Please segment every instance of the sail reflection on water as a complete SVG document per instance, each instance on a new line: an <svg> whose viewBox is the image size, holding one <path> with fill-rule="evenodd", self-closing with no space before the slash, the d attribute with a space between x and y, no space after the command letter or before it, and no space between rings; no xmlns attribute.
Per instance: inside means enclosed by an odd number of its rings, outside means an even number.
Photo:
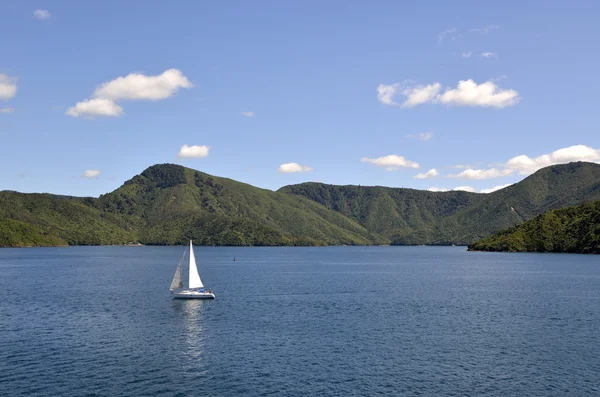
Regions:
<svg viewBox="0 0 600 397"><path fill-rule="evenodd" d="M183 337L184 343L188 346L183 350L191 358L196 359L200 358L204 347L205 331L205 306L208 302L201 300L172 300L171 305L175 310L179 320L178 323L180 327L180 333Z"/></svg>

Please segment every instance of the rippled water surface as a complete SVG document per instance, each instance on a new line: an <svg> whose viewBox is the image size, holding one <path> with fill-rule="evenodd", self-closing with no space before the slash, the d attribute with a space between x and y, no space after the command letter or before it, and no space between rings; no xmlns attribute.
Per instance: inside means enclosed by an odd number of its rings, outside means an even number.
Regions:
<svg viewBox="0 0 600 397"><path fill-rule="evenodd" d="M600 257L575 255L467 253L463 247L199 248L195 249L202 280L218 297L213 301L172 301L168 288L183 247L75 247L0 250L0 396L65 395L131 396L142 395L164 396L357 395L516 395L529 396L600 395Z"/></svg>

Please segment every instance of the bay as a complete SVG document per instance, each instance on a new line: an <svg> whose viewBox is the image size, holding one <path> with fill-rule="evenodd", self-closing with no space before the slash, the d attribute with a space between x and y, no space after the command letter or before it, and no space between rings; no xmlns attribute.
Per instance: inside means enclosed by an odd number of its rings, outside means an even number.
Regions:
<svg viewBox="0 0 600 397"><path fill-rule="evenodd" d="M0 249L0 395L13 396L194 396L209 394L214 396L389 395L579 396L600 394L600 258L595 256L548 254L467 253L464 247L381 247L267 248L196 247L197 260L203 283L217 294L214 301L173 301L167 289L184 247L70 247L66 248Z"/></svg>

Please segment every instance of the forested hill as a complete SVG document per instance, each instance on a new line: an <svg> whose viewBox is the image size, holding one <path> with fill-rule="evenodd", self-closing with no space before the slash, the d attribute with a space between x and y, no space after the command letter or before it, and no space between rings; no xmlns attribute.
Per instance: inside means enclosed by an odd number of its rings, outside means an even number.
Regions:
<svg viewBox="0 0 600 397"><path fill-rule="evenodd" d="M146 244L182 244L192 237L197 245L295 245L362 244L378 243L383 241L352 220L307 199L262 189L228 179L216 177L177 165L165 164L153 166L126 182L119 189L98 198L82 198L9 192L0 192L0 246L74 245L89 244L123 244L131 242Z"/></svg>
<svg viewBox="0 0 600 397"><path fill-rule="evenodd" d="M394 244L466 244L521 223L549 210L583 203L600 199L600 165L594 163L576 162L568 164L551 166L540 170L518 183L489 194L477 194L458 191L446 192L433 192L399 188L330 185L315 183L307 183L283 187L279 191L308 198L328 208L341 213L363 225L366 229L383 236Z"/></svg>
<svg viewBox="0 0 600 397"><path fill-rule="evenodd" d="M520 225L479 241L469 246L468 250L475 251L537 252L591 253L600 255L600 200L592 203L562 209L552 210L536 217Z"/></svg>
<svg viewBox="0 0 600 397"><path fill-rule="evenodd" d="M514 185L490 194L479 194L463 192L434 192L397 188L324 185L315 183L287 186L275 192L172 164L155 165L136 176L114 191L96 198L83 198L41 194L28 194L6 191L0 192L0 246L87 245L139 243L146 244L182 244L192 237L198 245L306 245L353 244L467 244L532 218L546 211L600 199L600 165L589 163L572 163L545 168Z"/></svg>

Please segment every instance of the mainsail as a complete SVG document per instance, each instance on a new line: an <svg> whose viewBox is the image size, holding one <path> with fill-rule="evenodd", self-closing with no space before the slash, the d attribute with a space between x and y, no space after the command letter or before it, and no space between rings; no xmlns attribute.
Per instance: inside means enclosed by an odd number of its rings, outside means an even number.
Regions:
<svg viewBox="0 0 600 397"><path fill-rule="evenodd" d="M189 268L189 273L188 284L189 282L188 288L204 288L198 272L196 264L195 257L192 245L192 241L190 241L190 245Z"/></svg>

